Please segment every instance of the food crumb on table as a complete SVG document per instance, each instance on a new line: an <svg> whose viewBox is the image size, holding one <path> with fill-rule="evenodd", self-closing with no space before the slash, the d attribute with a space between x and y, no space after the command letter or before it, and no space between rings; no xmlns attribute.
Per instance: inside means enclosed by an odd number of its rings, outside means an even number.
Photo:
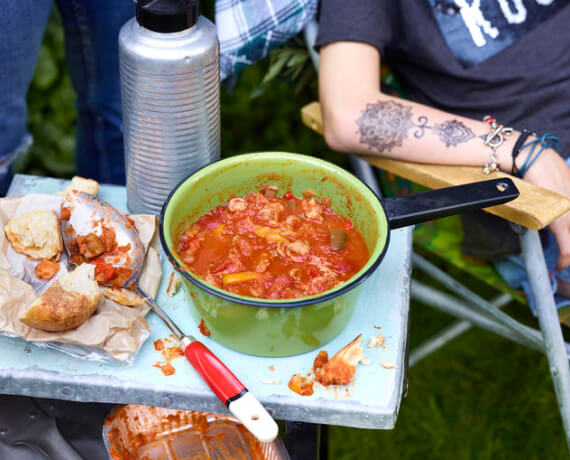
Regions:
<svg viewBox="0 0 570 460"><path fill-rule="evenodd" d="M164 338L162 339L158 339L153 342L154 348L157 351L161 353L163 360L155 362L152 366L160 369L165 376L169 376L175 374L175 369L171 363L174 359L182 357L185 355L177 342L170 346L165 345L174 342L169 338Z"/></svg>
<svg viewBox="0 0 570 460"><path fill-rule="evenodd" d="M176 274L175 272L172 272L170 276L168 286L166 292L169 297L171 297L175 295L178 291L180 284L180 280Z"/></svg>
<svg viewBox="0 0 570 460"><path fill-rule="evenodd" d="M370 336L370 338L368 344L368 348L372 348L376 347L377 348L381 347L384 343L385 341L385 337L382 333L377 336Z"/></svg>
<svg viewBox="0 0 570 460"><path fill-rule="evenodd" d="M381 359L380 362L381 366L387 369L396 369L397 367L395 364L387 362Z"/></svg>
<svg viewBox="0 0 570 460"><path fill-rule="evenodd" d="M294 374L288 383L288 387L294 392L302 396L309 396L313 395L314 391L314 382L310 374L303 376L300 374Z"/></svg>

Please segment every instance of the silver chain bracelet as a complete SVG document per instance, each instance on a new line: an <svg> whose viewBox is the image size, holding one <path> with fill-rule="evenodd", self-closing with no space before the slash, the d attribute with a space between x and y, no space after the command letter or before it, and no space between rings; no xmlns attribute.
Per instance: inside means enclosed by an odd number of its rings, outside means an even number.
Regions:
<svg viewBox="0 0 570 460"><path fill-rule="evenodd" d="M505 136L510 135L514 130L510 127L506 127L497 123L496 119L490 115L486 115L482 120L490 125L490 132L486 137L483 143L491 148L491 153L489 161L484 165L483 172L487 175L495 171L499 170L499 164L497 160L496 153L497 149L502 145L505 140Z"/></svg>

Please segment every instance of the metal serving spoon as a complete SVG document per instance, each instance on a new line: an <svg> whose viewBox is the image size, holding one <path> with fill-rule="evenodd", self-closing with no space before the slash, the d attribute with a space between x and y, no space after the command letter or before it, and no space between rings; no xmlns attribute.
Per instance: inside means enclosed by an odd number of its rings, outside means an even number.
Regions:
<svg viewBox="0 0 570 460"><path fill-rule="evenodd" d="M83 192L73 191L68 193L62 204L61 216L63 241L70 258L77 253L76 239L79 234L85 236L91 233L101 236L105 227L114 231L117 245L124 249L117 254L103 256L106 263L133 273L129 276L125 275L121 287L133 288L144 298L151 308L166 324L177 338L186 358L216 395L252 434L262 442L274 441L278 433L278 426L266 410L229 369L206 347L192 336L183 333L180 329L154 301L137 285L144 261L144 247L134 226L125 216L104 200Z"/></svg>

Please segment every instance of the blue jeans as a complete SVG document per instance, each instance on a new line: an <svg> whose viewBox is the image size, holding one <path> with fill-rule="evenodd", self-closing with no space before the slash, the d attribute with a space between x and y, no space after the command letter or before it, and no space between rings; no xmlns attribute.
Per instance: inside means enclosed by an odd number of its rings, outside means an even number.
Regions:
<svg viewBox="0 0 570 460"><path fill-rule="evenodd" d="M77 174L106 183L124 184L125 180L118 58L118 34L122 25L135 14L133 0L55 0L61 16L65 36L67 65L73 86L77 94L77 109L78 113L77 130L76 165ZM4 194L11 177L10 166L15 157L26 150L30 143L30 137L26 129L27 117L26 94L33 76L37 58L52 5L52 0L0 0L0 95L0 196Z"/></svg>

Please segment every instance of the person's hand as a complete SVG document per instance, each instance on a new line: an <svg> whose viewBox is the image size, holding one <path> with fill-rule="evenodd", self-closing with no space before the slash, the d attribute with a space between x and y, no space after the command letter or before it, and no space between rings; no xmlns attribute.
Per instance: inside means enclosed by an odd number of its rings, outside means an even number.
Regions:
<svg viewBox="0 0 570 460"><path fill-rule="evenodd" d="M562 270L570 266L570 210L562 216L551 223L549 227L556 239L560 250L560 254L558 259L556 269Z"/></svg>
<svg viewBox="0 0 570 460"><path fill-rule="evenodd" d="M570 198L570 169L561 156L557 154L554 150L548 149L542 153L538 159L525 175L524 179L534 184L553 191ZM555 237L559 247L560 253L557 264L557 269L560 270L570 266L570 211L568 211L550 224L549 227Z"/></svg>

